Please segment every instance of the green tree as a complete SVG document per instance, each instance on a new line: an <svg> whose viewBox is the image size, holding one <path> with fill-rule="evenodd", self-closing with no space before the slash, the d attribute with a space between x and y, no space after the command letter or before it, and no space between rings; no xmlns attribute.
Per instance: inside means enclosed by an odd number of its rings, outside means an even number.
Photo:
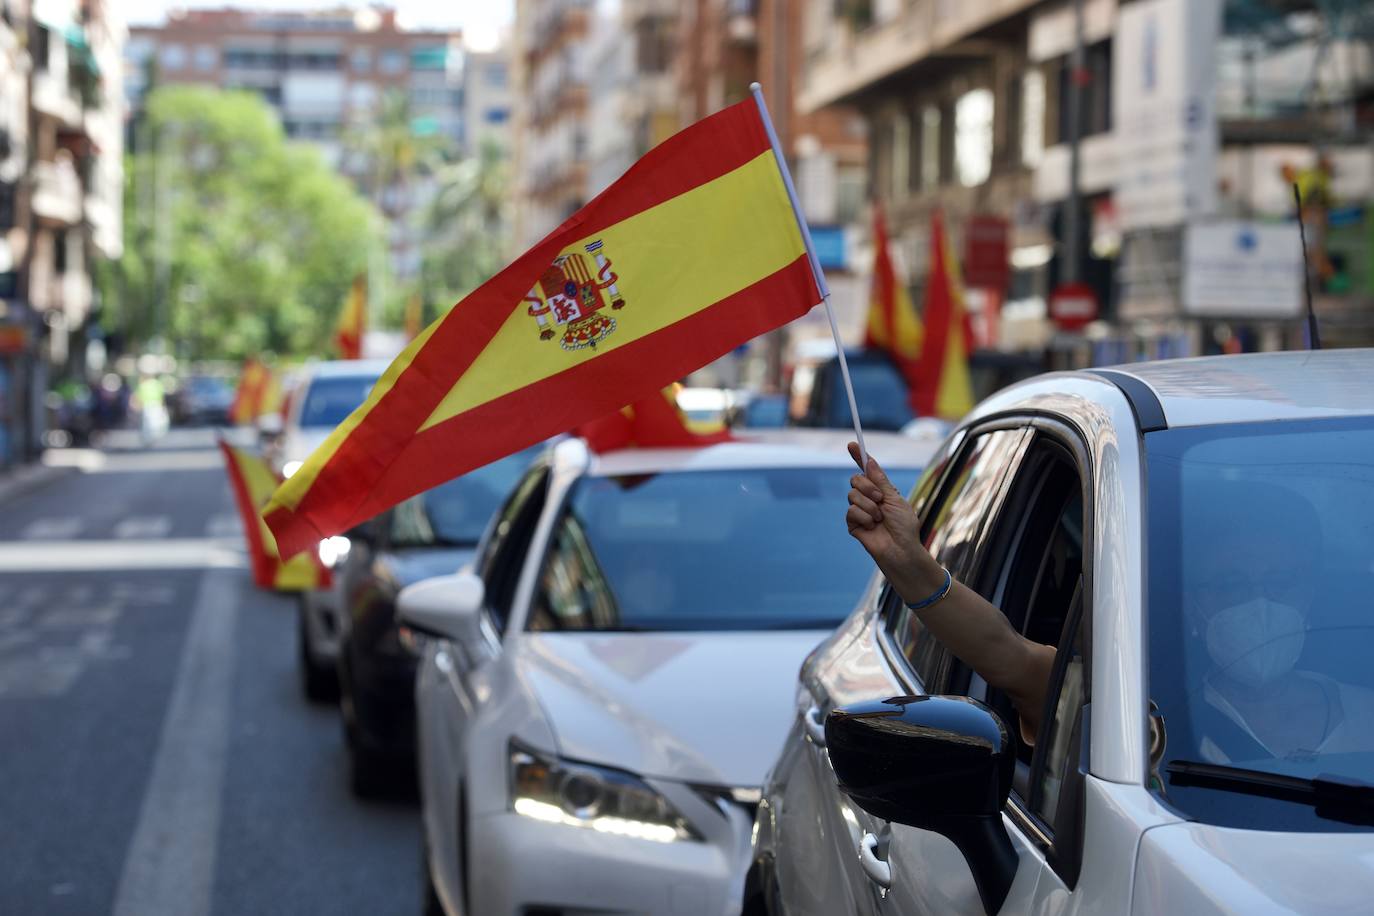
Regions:
<svg viewBox="0 0 1374 916"><path fill-rule="evenodd" d="M343 298L354 276L366 267L368 252L382 230L376 211L311 148L288 144L273 111L257 95L195 87L169 87L156 89L148 98L143 147L126 162L125 253L103 277L108 327L120 330L135 347L162 335L176 354L193 359L217 357L240 358L265 351L297 356L326 352Z"/></svg>
<svg viewBox="0 0 1374 916"><path fill-rule="evenodd" d="M422 275L427 303L446 307L466 295L501 269L505 264L509 175L506 154L498 144L486 143L475 156L444 164L434 171L432 195L422 213L425 240L422 267Z"/></svg>

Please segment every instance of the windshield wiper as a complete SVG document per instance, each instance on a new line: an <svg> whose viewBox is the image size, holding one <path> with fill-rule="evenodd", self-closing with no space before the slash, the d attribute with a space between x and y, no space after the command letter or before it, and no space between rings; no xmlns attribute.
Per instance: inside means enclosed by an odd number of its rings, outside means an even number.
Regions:
<svg viewBox="0 0 1374 916"><path fill-rule="evenodd" d="M1325 774L1310 778L1296 777L1238 767L1174 759L1165 766L1171 783L1181 786L1197 786L1270 798L1312 806L1318 817L1354 824L1374 825L1374 784L1332 774Z"/></svg>

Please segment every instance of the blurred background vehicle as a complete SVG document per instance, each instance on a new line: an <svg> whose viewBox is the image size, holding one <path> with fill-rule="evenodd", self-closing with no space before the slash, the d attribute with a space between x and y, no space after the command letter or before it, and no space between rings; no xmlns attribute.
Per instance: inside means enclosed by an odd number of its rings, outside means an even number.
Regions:
<svg viewBox="0 0 1374 916"><path fill-rule="evenodd" d="M396 782L409 783L414 773L415 735L415 674L418 656L416 639L402 628L396 616L396 598L401 589L422 579L455 572L470 560L491 519L543 446L538 446L507 457L417 495L354 530L348 538L332 538L320 549L333 557L346 610L337 671L352 790L362 798L380 793ZM332 626L328 619L312 620L311 626Z"/></svg>
<svg viewBox="0 0 1374 916"><path fill-rule="evenodd" d="M171 420L174 426L210 425L221 426L230 424L230 410L234 397L234 391L227 378L217 375L196 374L184 377L170 399Z"/></svg>
<svg viewBox="0 0 1374 916"><path fill-rule="evenodd" d="M846 614L870 574L868 558L836 521L836 499L853 471L841 433L793 430L753 433L732 442L694 449L628 450L592 455L580 439L563 442L533 464L501 509L468 571L411 585L398 598L403 624L430 636L415 683L426 867L437 906L450 913L585 912L671 912L676 900L690 900L690 912L729 912L748 864L749 831L764 772L786 733L794 673L808 651ZM909 486L934 447L908 438L877 433L871 438L902 486ZM637 880L623 881L627 861L633 861ZM530 868L529 862L559 862L558 869Z"/></svg>
<svg viewBox="0 0 1374 916"><path fill-rule="evenodd" d="M778 429L790 425L789 408L789 399L787 395L778 393L758 393L748 397L734 415L733 422L736 426L749 429Z"/></svg>

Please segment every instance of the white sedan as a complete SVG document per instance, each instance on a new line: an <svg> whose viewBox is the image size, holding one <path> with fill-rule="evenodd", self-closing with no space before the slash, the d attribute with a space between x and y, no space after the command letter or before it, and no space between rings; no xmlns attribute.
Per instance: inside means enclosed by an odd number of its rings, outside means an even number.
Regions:
<svg viewBox="0 0 1374 916"><path fill-rule="evenodd" d="M787 731L795 676L802 659L848 612L868 576L867 557L847 536L841 516L852 467L841 433L783 430L698 449L629 450L594 456L579 439L560 442L524 477L491 524L471 571L411 585L398 599L403 621L430 637L417 677L418 752L431 909L484 916L548 913L731 914L739 910L758 788ZM869 442L909 484L933 449L905 437L885 434Z"/></svg>
<svg viewBox="0 0 1374 916"><path fill-rule="evenodd" d="M974 409L934 458L913 497L927 548L955 577L999 608L1028 640L1058 647L1038 735L1023 743L1009 700L954 658L880 580L870 598L803 666L792 731L764 789L746 912L810 916L1023 913L1221 914L1369 912L1374 893L1374 402L1374 351L1347 350L1186 360L1044 376L1001 392Z"/></svg>

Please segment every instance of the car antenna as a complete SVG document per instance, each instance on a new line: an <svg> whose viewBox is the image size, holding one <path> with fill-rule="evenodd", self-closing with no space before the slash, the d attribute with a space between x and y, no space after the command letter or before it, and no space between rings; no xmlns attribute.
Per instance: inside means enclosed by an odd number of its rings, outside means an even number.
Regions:
<svg viewBox="0 0 1374 916"><path fill-rule="evenodd" d="M1297 209L1303 265L1304 288L1307 312L1308 349L1321 350L1318 326L1314 311L1311 281L1311 272L1308 254L1302 210L1301 190L1295 181L1292 186Z"/></svg>

